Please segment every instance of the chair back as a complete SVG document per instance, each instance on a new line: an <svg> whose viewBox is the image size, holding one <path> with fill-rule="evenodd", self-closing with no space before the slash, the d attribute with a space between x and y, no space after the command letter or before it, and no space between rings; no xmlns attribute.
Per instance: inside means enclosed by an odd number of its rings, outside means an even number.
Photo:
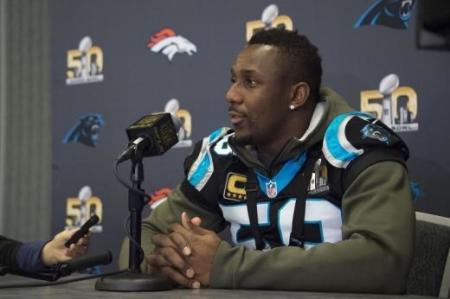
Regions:
<svg viewBox="0 0 450 299"><path fill-rule="evenodd" d="M416 234L415 251L407 283L407 294L412 294L432 296L438 296L442 298L449 298L450 280L450 218L442 217L426 213L416 212Z"/></svg>

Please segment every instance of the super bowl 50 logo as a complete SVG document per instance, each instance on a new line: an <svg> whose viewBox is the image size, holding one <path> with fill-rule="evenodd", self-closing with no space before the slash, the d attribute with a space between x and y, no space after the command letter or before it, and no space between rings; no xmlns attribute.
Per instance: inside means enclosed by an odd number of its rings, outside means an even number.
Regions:
<svg viewBox="0 0 450 299"><path fill-rule="evenodd" d="M277 5L272 4L265 8L263 12L260 20L247 21L246 26L246 41L249 41L254 33L260 30L271 28L283 28L289 30L293 30L293 24L292 20L289 16L285 15L279 15L279 11Z"/></svg>
<svg viewBox="0 0 450 299"><path fill-rule="evenodd" d="M92 189L88 186L83 186L79 192L78 197L73 197L67 198L66 205L66 227L72 228L73 227L80 227L95 213L100 219L98 223L91 228L91 232L102 232L102 228L103 210L102 203L101 199L95 196L92 196Z"/></svg>
<svg viewBox="0 0 450 299"><path fill-rule="evenodd" d="M67 51L67 72L66 85L72 85L103 81L104 77L102 73L103 69L103 52L101 48L93 45L92 39L88 36L82 38L79 44L78 49L74 49Z"/></svg>
<svg viewBox="0 0 450 299"><path fill-rule="evenodd" d="M164 112L168 112L172 114L177 116L181 121L181 126L177 134L179 141L174 147L188 147L192 146L192 140L190 139L192 132L192 118L190 113L188 110L180 108L180 103L177 99L173 98L166 103L164 110Z"/></svg>
<svg viewBox="0 0 450 299"><path fill-rule="evenodd" d="M381 81L378 90L367 90L361 92L361 111L373 114L384 123L397 132L417 131L419 129L419 125L416 120L418 111L418 105L417 94L413 88L406 86L399 86L399 77L395 74L391 74L384 77Z"/></svg>

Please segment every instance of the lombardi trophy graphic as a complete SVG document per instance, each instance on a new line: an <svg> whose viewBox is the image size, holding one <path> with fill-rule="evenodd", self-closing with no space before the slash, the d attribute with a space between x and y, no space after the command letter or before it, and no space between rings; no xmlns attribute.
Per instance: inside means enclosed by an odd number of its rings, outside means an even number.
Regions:
<svg viewBox="0 0 450 299"><path fill-rule="evenodd" d="M261 20L264 24L266 30L271 28L272 27L272 23L275 19L278 16L279 12L277 5L273 4L272 4L268 6L264 9L264 10L261 17Z"/></svg>
<svg viewBox="0 0 450 299"><path fill-rule="evenodd" d="M81 78L86 79L89 77L91 70L91 65L88 64L88 60L87 53L92 47L93 43L92 44L92 39L88 36L86 36L80 41L78 50L81 52L81 67L79 71L81 72Z"/></svg>
<svg viewBox="0 0 450 299"><path fill-rule="evenodd" d="M164 112L167 112L175 116L176 116L176 114L180 109L180 104L178 100L174 98L173 98L166 103L164 110ZM186 130L184 126L184 121L181 117L182 124L177 134L178 135L179 143L186 139L187 138L187 134Z"/></svg>
<svg viewBox="0 0 450 299"><path fill-rule="evenodd" d="M80 216L76 223L75 224L76 227L81 227L83 223L84 223L89 219L90 215L87 210L87 200L92 197L92 190L89 186L85 186L81 188L79 192L78 197L80 201Z"/></svg>
<svg viewBox="0 0 450 299"><path fill-rule="evenodd" d="M399 86L399 77L395 74L389 74L382 79L379 85L379 92L383 95L382 104L383 109L381 117L381 121L388 126L392 128L395 123L393 116L391 97L391 95Z"/></svg>

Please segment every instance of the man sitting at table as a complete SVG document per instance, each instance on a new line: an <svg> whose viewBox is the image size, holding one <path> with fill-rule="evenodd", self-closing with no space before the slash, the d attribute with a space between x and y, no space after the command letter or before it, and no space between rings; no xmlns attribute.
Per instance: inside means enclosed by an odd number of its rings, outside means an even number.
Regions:
<svg viewBox="0 0 450 299"><path fill-rule="evenodd" d="M234 130L224 128L215 131L197 144L192 154L185 161L185 178L164 203L160 204L143 223L142 244L146 257L143 267L146 271L161 272L174 282L187 287L266 289L347 292L404 293L413 248L415 224L408 175L404 163L408 156L407 146L393 131L370 115L354 111L333 90L320 89L322 70L318 49L304 36L287 30L271 29L257 32L237 57L231 68L231 85L226 95L229 106L229 114ZM120 263L121 269L127 266L128 241L123 244ZM221 238L217 234L229 226L233 245Z"/></svg>

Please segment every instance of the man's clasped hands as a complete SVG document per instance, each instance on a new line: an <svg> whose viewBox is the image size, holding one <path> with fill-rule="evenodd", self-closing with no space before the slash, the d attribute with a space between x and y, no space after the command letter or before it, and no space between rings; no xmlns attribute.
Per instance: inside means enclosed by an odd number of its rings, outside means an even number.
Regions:
<svg viewBox="0 0 450 299"><path fill-rule="evenodd" d="M170 225L169 234L157 234L153 236L153 240L155 247L154 251L150 254L146 256L147 268L148 272L153 273L160 273L176 283L189 288L197 288L210 286L210 275L214 258L221 241L221 238L213 231L205 229L200 226L201 220L198 216L190 219L184 211L181 215L181 221Z"/></svg>

